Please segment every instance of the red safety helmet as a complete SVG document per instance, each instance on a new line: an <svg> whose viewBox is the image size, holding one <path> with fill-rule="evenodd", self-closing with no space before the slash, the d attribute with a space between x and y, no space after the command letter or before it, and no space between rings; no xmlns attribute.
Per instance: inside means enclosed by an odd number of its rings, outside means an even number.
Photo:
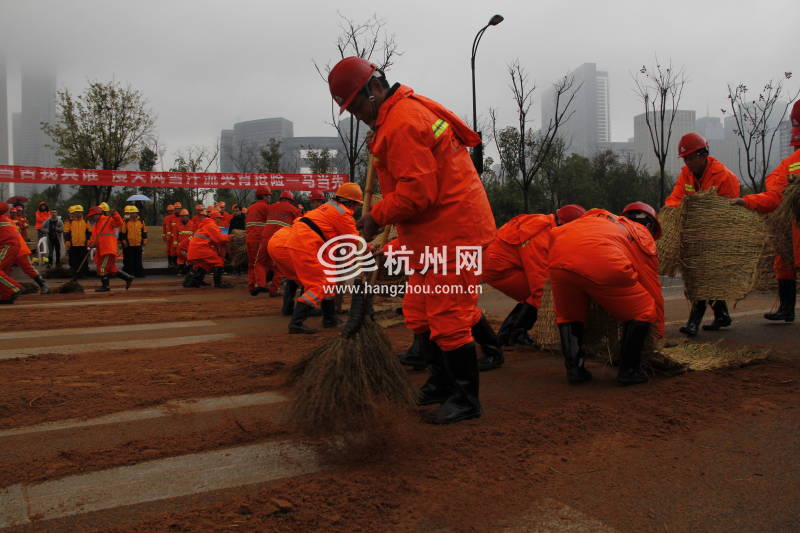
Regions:
<svg viewBox="0 0 800 533"><path fill-rule="evenodd" d="M627 217L628 213L639 211L646 214L654 221L655 227L655 231L653 235L655 239L659 239L662 233L662 231L655 208L645 202L637 201L626 205L622 212L622 215Z"/></svg>
<svg viewBox="0 0 800 533"><path fill-rule="evenodd" d="M794 103L790 116L791 124L792 125L791 132L790 144L791 146L800 148L800 99Z"/></svg>
<svg viewBox="0 0 800 533"><path fill-rule="evenodd" d="M260 186L256 188L255 192L256 196L267 196L271 194L271 190L269 186Z"/></svg>
<svg viewBox="0 0 800 533"><path fill-rule="evenodd" d="M324 201L325 199L324 195L321 191L317 189L313 189L310 194L309 198L307 199L310 201Z"/></svg>
<svg viewBox="0 0 800 533"><path fill-rule="evenodd" d="M91 207L88 211L86 216L88 218L95 215L102 215L103 213L102 209L100 207L94 206L96 207Z"/></svg>
<svg viewBox="0 0 800 533"><path fill-rule="evenodd" d="M285 190L286 191L282 191L279 198L282 200L285 199L294 201L295 199L294 195L291 191Z"/></svg>
<svg viewBox="0 0 800 533"><path fill-rule="evenodd" d="M692 132L685 135L681 138L678 144L678 157L683 158L701 149L708 149L709 146L707 141L700 134Z"/></svg>
<svg viewBox="0 0 800 533"><path fill-rule="evenodd" d="M574 220L581 217L586 211L583 207L577 204L569 204L564 206L563 206L556 211L557 218L561 224L565 224Z"/></svg>
<svg viewBox="0 0 800 533"><path fill-rule="evenodd" d="M350 104L356 95L369 80L378 69L376 65L360 57L352 56L343 59L336 64L331 70L328 76L329 89L334 100L340 107L339 114L342 114Z"/></svg>
<svg viewBox="0 0 800 533"><path fill-rule="evenodd" d="M4 202L0 202L0 215L4 214L9 211L9 207L8 203Z"/></svg>

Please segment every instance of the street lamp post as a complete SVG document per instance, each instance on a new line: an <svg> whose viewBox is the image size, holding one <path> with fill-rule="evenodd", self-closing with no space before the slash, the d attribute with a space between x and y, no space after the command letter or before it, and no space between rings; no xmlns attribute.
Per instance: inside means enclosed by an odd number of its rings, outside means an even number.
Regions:
<svg viewBox="0 0 800 533"><path fill-rule="evenodd" d="M479 43L486 29L490 26L496 26L505 19L501 15L496 14L491 17L488 23L478 31L473 42L471 54L472 93L473 126L473 130L477 132L482 139L482 134L477 129L476 95L475 72L475 59ZM480 144L473 148L472 155L473 162L478 173L482 175L483 169L483 145L481 140Z"/></svg>

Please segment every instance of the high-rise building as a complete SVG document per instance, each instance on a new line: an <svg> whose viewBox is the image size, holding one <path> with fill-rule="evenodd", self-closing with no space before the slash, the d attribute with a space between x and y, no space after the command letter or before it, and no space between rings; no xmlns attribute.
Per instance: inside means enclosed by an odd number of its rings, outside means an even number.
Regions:
<svg viewBox="0 0 800 533"><path fill-rule="evenodd" d="M776 137L779 144L779 162L786 158L794 152L796 148L790 145L791 137L791 122L788 120L783 120L779 126L779 132ZM777 160L775 166L777 166Z"/></svg>
<svg viewBox="0 0 800 533"><path fill-rule="evenodd" d="M667 154L665 164L665 171L668 176L677 177L683 165L683 161L677 157L677 143L683 135L696 131L695 116L695 110L676 110L674 114L671 133L667 147ZM654 152L653 145L645 114L639 114L634 117L634 146L637 153L641 155L642 166L652 173L657 173L659 169L658 160ZM664 120L667 125L672 118L673 110L667 110ZM651 125L656 125L656 116L651 112L649 113Z"/></svg>
<svg viewBox="0 0 800 533"><path fill-rule="evenodd" d="M713 141L718 141L724 139L724 131L721 117L716 117L707 116L696 119L696 132L703 136L711 145Z"/></svg>
<svg viewBox="0 0 800 533"><path fill-rule="evenodd" d="M9 164L10 160L9 145L8 103L7 94L7 83L6 68L2 56L0 56L0 164Z"/></svg>
<svg viewBox="0 0 800 533"><path fill-rule="evenodd" d="M573 89L578 89L571 107L572 116L559 126L559 136L565 140L569 153L576 153L586 157L593 157L598 151L600 143L607 143L611 141L609 98L609 81L607 72L598 70L596 63L584 63L568 75L574 82ZM542 92L542 130L546 131L556 112L556 91L553 86ZM564 105L567 99L561 98L560 105Z"/></svg>
<svg viewBox="0 0 800 533"><path fill-rule="evenodd" d="M260 163L260 150L268 146L271 139L281 141L285 138L293 137L293 123L285 118L266 118L235 123L232 130L222 130L220 141L220 171L225 172L256 172Z"/></svg>

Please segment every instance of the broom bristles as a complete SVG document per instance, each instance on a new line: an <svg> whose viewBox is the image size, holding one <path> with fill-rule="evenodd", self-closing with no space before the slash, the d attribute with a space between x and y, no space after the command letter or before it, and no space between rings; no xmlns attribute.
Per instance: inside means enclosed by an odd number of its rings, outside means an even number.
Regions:
<svg viewBox="0 0 800 533"><path fill-rule="evenodd" d="M229 260L232 265L240 265L247 264L248 261L246 243L246 232L243 230L233 230L229 245Z"/></svg>
<svg viewBox="0 0 800 533"><path fill-rule="evenodd" d="M73 279L63 284L59 288L57 292L62 294L71 293L83 293L84 289L80 283Z"/></svg>
<svg viewBox="0 0 800 533"><path fill-rule="evenodd" d="M290 409L290 423L309 436L327 436L346 431L357 431L367 429L375 423L382 406L404 408L414 406L415 394L404 368L393 354L388 340L382 330L368 315L358 331L350 338L338 336L313 350L291 370L290 377L295 383L295 398Z"/></svg>

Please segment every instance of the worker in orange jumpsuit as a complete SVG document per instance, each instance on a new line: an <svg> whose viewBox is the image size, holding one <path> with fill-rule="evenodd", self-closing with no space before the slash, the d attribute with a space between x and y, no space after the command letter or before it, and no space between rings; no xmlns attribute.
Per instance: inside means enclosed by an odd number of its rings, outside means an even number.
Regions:
<svg viewBox="0 0 800 533"><path fill-rule="evenodd" d="M196 204L195 209L195 215L191 218L191 222L193 223L195 227L199 226L200 222L206 217L202 213L205 209L202 204Z"/></svg>
<svg viewBox="0 0 800 533"><path fill-rule="evenodd" d="M721 162L709 155L709 145L703 137L696 133L688 133L681 138L678 144L678 157L683 158L685 165L682 169L671 194L665 201L665 207L679 207L686 196L715 188L718 195L729 198L738 198L740 191L740 183L738 177ZM700 300L692 303L690 314L686 325L680 328L681 332L691 336L696 336L708 303L714 312L714 321L710 324L704 325L702 329L715 331L732 323L726 302L722 300L710 301Z"/></svg>
<svg viewBox="0 0 800 533"><path fill-rule="evenodd" d="M35 214L35 228L37 231L37 240L43 236L41 233L41 225L50 217L49 208L46 202L41 201L38 206L37 210Z"/></svg>
<svg viewBox="0 0 800 533"><path fill-rule="evenodd" d="M280 228L268 241L268 251L277 275L281 275L302 285L304 291L296 300L288 329L290 334L312 334L318 331L305 325L304 321L309 317L314 309L321 307L324 327L334 327L339 324L335 316L334 285L325 275L325 268L318 258L318 253L323 244L334 238L344 235L353 235L355 239L358 233L356 228L354 216L355 211L362 202L362 191L357 183L345 183L338 187L334 198L316 209L295 220L291 226ZM331 263L336 259L327 256L326 262ZM274 214L270 209L270 218Z"/></svg>
<svg viewBox="0 0 800 533"><path fill-rule="evenodd" d="M13 304L15 300L22 292L22 286L8 274L13 267L17 260L19 250L20 234L17 226L8 215L9 205L5 202L0 202L0 304Z"/></svg>
<svg viewBox="0 0 800 533"><path fill-rule="evenodd" d="M282 277L278 273L268 252L269 242L273 235L281 228L291 226L294 221L302 215L295 202L295 197L291 191L282 191L277 202L270 206L269 215L263 232L261 250L266 251L263 276L268 281L268 291L271 296L277 296ZM282 312L283 316L291 316L294 309L294 301L298 287L296 280L288 277L284 282Z"/></svg>
<svg viewBox="0 0 800 533"><path fill-rule="evenodd" d="M416 94L410 87L397 84L391 87L377 66L361 58L348 56L335 65L328 77L329 89L341 112L347 110L372 129L370 151L373 155L383 199L358 221L368 242L387 224L396 225L400 239L413 253L414 272L408 278L409 288L404 298L404 314L406 325L422 338L423 352L429 359L430 378L422 388L419 404L442 404L423 417L428 423L445 424L481 416L477 354L474 333L476 323L481 336L494 337L494 332L477 306L479 279L479 268L458 268L460 253L474 253L474 259L492 240L496 231L494 218L484 189L466 148L480 144L480 137L455 114L437 102Z"/></svg>
<svg viewBox="0 0 800 533"><path fill-rule="evenodd" d="M660 237L661 231L655 210L645 202L634 202L625 207L620 217L601 209L594 209L587 212L578 220L551 230L552 240L549 256L549 272L568 381L574 384L590 380L592 375L584 366L583 333L591 299L624 325L617 381L623 385L645 383L647 378L640 369L641 353L648 334L653 327L659 336L664 336L664 303L658 271L658 262L655 240Z"/></svg>
<svg viewBox="0 0 800 533"><path fill-rule="evenodd" d="M97 206L88 210L87 217L92 226L92 232L88 247L96 249L94 260L97 273L101 280L101 287L96 289L95 292L110 292L109 284L112 273L124 281L126 290L130 288L134 278L123 270L117 270L116 261L118 245L118 239L115 230L123 226L123 218L114 210L111 215L106 215L101 207Z"/></svg>
<svg viewBox="0 0 800 533"><path fill-rule="evenodd" d="M125 219L119 233L119 240L122 245L123 257L123 269L127 272L136 277L144 277L143 258L143 249L147 242L147 228L139 216L139 209L134 205L128 205L124 207Z"/></svg>
<svg viewBox="0 0 800 533"><path fill-rule="evenodd" d="M790 116L792 126L791 131L790 144L796 150L786 158L765 179L765 192L756 194L747 195L732 202L736 205L740 205L763 214L772 212L778 207L783 199L784 191L789 184L800 180L800 99L794 103ZM778 283L778 290L780 303L777 311L764 314L764 318L773 321L793 322L795 317L797 272L800 267L800 230L797 219L792 224L792 232L793 264L779 254L775 257L773 267Z"/></svg>
<svg viewBox="0 0 800 533"><path fill-rule="evenodd" d="M315 209L325 203L325 197L323 193L318 189L313 189L310 194L308 198L309 210Z"/></svg>
<svg viewBox="0 0 800 533"><path fill-rule="evenodd" d="M179 213L182 208L182 204L176 201L173 205L173 212L169 222L169 231L170 239L168 249L168 256L171 264L178 272L178 264L177 260L178 254L178 223L180 219Z"/></svg>
<svg viewBox="0 0 800 533"><path fill-rule="evenodd" d="M188 251L189 241L195 230L195 223L191 220L187 209L183 208L178 212L179 219L176 226L177 236L177 262L179 270L179 274L186 276L190 270L187 259Z"/></svg>
<svg viewBox="0 0 800 533"><path fill-rule="evenodd" d="M223 234L220 230L222 219L221 213L215 209L209 209L206 217L196 229L189 242L187 257L193 268L193 272L184 280L184 287L199 287L205 285L204 278L209 271L213 273L214 288L231 288L232 286L222 280L224 265L224 249L232 236Z"/></svg>
<svg viewBox="0 0 800 533"><path fill-rule="evenodd" d="M262 292L266 292L266 275L268 260L266 247L262 246L263 234L267 221L270 207L269 202L271 190L268 186L258 186L255 191L256 201L249 207L245 216L246 246L248 261L248 289L251 295L255 296Z"/></svg>
<svg viewBox="0 0 800 533"><path fill-rule="evenodd" d="M17 266L35 282L40 288L40 294L49 294L49 287L43 278L32 264L30 257L32 253L25 240L21 234L18 233L19 247L14 265Z"/></svg>
<svg viewBox="0 0 800 533"><path fill-rule="evenodd" d="M221 216L221 222L220 226L225 227L223 228L228 228L233 215L225 210L226 206L226 202L222 201L218 201L215 205Z"/></svg>
<svg viewBox="0 0 800 533"><path fill-rule="evenodd" d="M166 214L163 219L162 224L162 238L165 244L168 262L168 267L174 266L173 259L171 252L173 237L171 233L172 231L172 223L174 216L174 204L166 205Z"/></svg>
<svg viewBox="0 0 800 533"><path fill-rule="evenodd" d="M23 237L23 239L27 240L27 230L29 226L29 223L24 213L24 207L20 205L10 208L9 212L10 216L17 226L20 232Z"/></svg>
<svg viewBox="0 0 800 533"><path fill-rule="evenodd" d="M504 321L498 333L499 345L530 345L534 343L527 333L535 323L537 318L545 283L548 277L548 255L551 237L550 232L553 228L575 220L585 213L585 208L574 203L562 207L554 214L526 214L515 217L499 229L496 237L485 251L482 280L518 302ZM495 359L485 357L478 361L480 370L498 367L503 363L501 351L500 357Z"/></svg>
<svg viewBox="0 0 800 533"><path fill-rule="evenodd" d="M87 246L91 236L91 226L85 219L83 215L84 211L82 205L72 205L68 210L69 216L69 220L64 223L64 236L65 248L73 275L81 277L89 272L86 257L89 252Z"/></svg>

